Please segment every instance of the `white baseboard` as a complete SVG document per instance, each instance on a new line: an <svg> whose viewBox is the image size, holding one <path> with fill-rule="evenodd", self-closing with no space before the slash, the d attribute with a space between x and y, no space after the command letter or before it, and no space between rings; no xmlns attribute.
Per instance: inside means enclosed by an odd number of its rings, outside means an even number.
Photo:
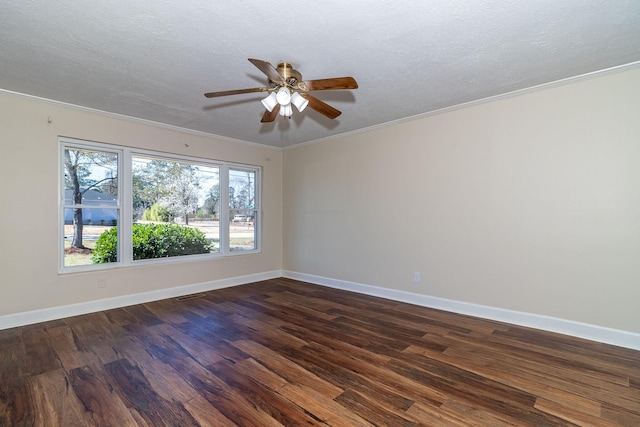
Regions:
<svg viewBox="0 0 640 427"><path fill-rule="evenodd" d="M422 306L509 323L513 324L577 337L636 350L640 350L640 334L547 316L480 305L419 294L324 277L289 271L282 271L284 277L325 286Z"/></svg>
<svg viewBox="0 0 640 427"><path fill-rule="evenodd" d="M640 334L552 317L480 305L380 287L290 271L275 270L267 272L183 286L74 304L0 316L0 330L5 329L122 307L234 286L281 277L289 278L325 286L422 306L509 323L568 335L633 349L640 350Z"/></svg>
<svg viewBox="0 0 640 427"><path fill-rule="evenodd" d="M117 308L186 295L229 287L265 280L282 277L282 270L273 271L224 279L201 283L170 288L147 292L121 296L37 310L0 316L0 330L68 317Z"/></svg>

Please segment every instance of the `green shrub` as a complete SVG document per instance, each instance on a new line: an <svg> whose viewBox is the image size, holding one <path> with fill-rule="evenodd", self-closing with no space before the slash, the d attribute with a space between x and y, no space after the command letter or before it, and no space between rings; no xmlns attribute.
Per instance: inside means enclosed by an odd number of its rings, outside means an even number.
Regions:
<svg viewBox="0 0 640 427"><path fill-rule="evenodd" d="M189 227L170 224L133 224L132 228L133 234L133 260L179 256L195 254L209 253L212 245L201 231ZM98 239L92 257L93 264L112 262L117 261L117 228L114 227L102 233Z"/></svg>
<svg viewBox="0 0 640 427"><path fill-rule="evenodd" d="M117 237L117 227L114 227L106 231L105 231L99 236L92 254L91 259L94 264L113 262L117 261L117 252L118 248Z"/></svg>

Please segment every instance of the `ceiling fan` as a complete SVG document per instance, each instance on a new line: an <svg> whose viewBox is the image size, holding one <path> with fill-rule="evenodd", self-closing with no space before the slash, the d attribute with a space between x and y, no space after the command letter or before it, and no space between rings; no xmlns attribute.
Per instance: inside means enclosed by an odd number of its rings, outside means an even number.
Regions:
<svg viewBox="0 0 640 427"><path fill-rule="evenodd" d="M328 90L355 89L359 87L354 77L343 77L314 80L303 80L301 75L290 63L281 62L275 68L268 62L261 60L249 58L249 61L253 64L268 77L267 86L255 88L232 90L204 93L205 97L209 98L258 92L271 92L262 102L266 110L262 117L261 122L273 122L279 113L283 117L291 118L293 111L291 105L293 104L301 113L307 106L330 119L334 119L340 115L340 111L308 93L309 91Z"/></svg>

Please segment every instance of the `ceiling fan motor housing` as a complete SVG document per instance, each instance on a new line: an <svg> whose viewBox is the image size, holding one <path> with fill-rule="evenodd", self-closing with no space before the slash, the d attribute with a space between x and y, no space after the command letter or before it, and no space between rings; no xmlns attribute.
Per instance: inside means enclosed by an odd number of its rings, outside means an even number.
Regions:
<svg viewBox="0 0 640 427"><path fill-rule="evenodd" d="M294 86L298 84L298 82L302 81L302 77L300 73L292 67L291 63L284 62L280 62L277 66L276 70L283 78L286 83L291 86Z"/></svg>

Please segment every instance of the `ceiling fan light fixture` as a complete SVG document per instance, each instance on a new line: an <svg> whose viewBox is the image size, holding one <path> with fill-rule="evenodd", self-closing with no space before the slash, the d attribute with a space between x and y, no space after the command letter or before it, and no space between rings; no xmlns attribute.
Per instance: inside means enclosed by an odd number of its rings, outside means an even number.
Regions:
<svg viewBox="0 0 640 427"><path fill-rule="evenodd" d="M282 87L277 91L276 98L278 103L282 106L289 105L291 101L291 94L290 90L286 87Z"/></svg>
<svg viewBox="0 0 640 427"><path fill-rule="evenodd" d="M261 101L263 105L269 112L273 111L273 109L278 103L277 99L277 95L275 92L271 92L268 96Z"/></svg>
<svg viewBox="0 0 640 427"><path fill-rule="evenodd" d="M297 108L299 112L301 112L306 108L309 103L309 101L296 92L294 92L291 97L291 103Z"/></svg>

